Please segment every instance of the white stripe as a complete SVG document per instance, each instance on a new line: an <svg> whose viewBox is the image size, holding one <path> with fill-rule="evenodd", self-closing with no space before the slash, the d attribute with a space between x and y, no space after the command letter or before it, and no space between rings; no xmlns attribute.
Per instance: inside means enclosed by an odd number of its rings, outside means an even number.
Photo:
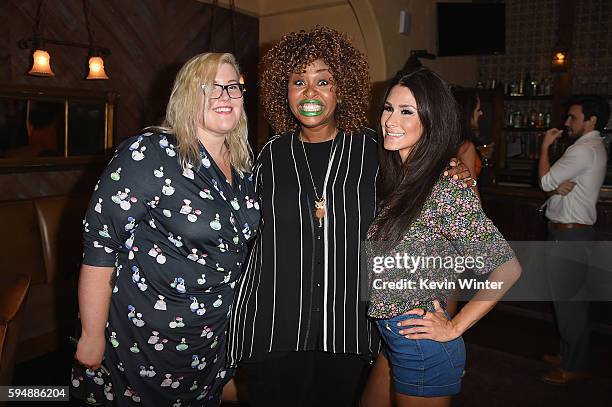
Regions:
<svg viewBox="0 0 612 407"><path fill-rule="evenodd" d="M347 231L346 200L346 184L350 170L351 166L350 166L352 146L353 137L349 137L350 140L349 144L349 148L347 160L347 169L344 182L342 191L343 201L344 229L344 274L344 285L343 308L343 345L342 352L346 354L346 338L347 334L346 327L346 311L347 283L347 269L346 265L348 240L347 237Z"/></svg>
<svg viewBox="0 0 612 407"><path fill-rule="evenodd" d="M257 287L255 290L255 308L253 312L253 323L251 335L251 344L248 358L252 357L253 353L254 341L255 337L254 333L255 331L256 319L258 307L258 292L261 279L262 266L263 258L262 254L263 248L263 244L259 244L259 252L258 256L260 265L259 266L259 271L258 276ZM245 318L245 326L247 320ZM244 332L245 327L243 327ZM254 283L254 278L253 281ZM249 298L250 300L250 295Z"/></svg>
<svg viewBox="0 0 612 407"><path fill-rule="evenodd" d="M271 201L273 225L273 274L274 278L273 291L273 301L272 316L270 338L269 352L271 352L273 343L274 331L275 316L276 294L276 283L277 261L277 254L276 231L276 227L275 204L274 202L275 188L274 165L273 160L272 148L270 148L270 157L272 180L272 190Z"/></svg>
<svg viewBox="0 0 612 407"><path fill-rule="evenodd" d="M255 274L252 266L257 256L257 246L261 242L257 241L250 256L245 270L246 272L245 279L242 284L239 293L239 295L236 300L238 302L237 315L243 315L243 321L242 328L239 332L235 327L238 322L237 318L233 327L234 331L233 335L234 341L233 352L238 353L238 341L240 340L240 348L239 353L242 357L243 349L244 349L245 331L246 320L248 320L248 314L244 316L243 312L248 312L248 304L252 291L252 287L249 289L245 289L249 284L251 276L254 281ZM248 298L243 301L243 289ZM241 340L237 337L240 331L242 335ZM250 272L253 276L249 275Z"/></svg>
<svg viewBox="0 0 612 407"><path fill-rule="evenodd" d="M263 236L261 232L264 222L263 216L260 223L260 234L258 237L258 241L255 247L253 248L254 258L253 262L255 270L258 270L257 277L257 287L253 291L253 287L255 283L255 273L253 276L251 287L247 298L244 304L245 309L250 303L250 298L255 290L255 309L253 312L252 325L251 330L252 330L250 338L251 341L248 358L252 356L254 344L254 333L255 329L258 304L258 293L261 277L262 264ZM247 313L244 319L242 330L243 335L240 353L243 358L244 355L244 342L247 336L246 333L246 323L249 319L248 308L244 311ZM259 171L261 170L262 164L258 159L257 175L256 182L259 178ZM257 197L259 199L258 183L254 186L256 187ZM263 208L263 202L260 202L260 212ZM270 140L266 145L270 144L273 140ZM259 260L259 267L255 266ZM260 157L264 150L261 150Z"/></svg>
<svg viewBox="0 0 612 407"><path fill-rule="evenodd" d="M336 338L336 320L335 309L337 288L337 284L336 280L337 276L336 270L337 262L337 255L336 251L337 249L336 228L337 224L336 219L336 211L334 210L334 225L333 238L334 246L333 267L334 285L333 290L332 313L332 352L336 352L335 340ZM338 162L339 161L331 188L332 195L334 199L334 209L336 207L335 197L333 193L340 167L342 163L343 153L346 140L345 134L343 132L342 148Z"/></svg>
<svg viewBox="0 0 612 407"><path fill-rule="evenodd" d="M361 285L360 284L360 277L361 255L360 249L361 237L361 215L360 192L360 186L363 170L363 166L365 150L366 137L364 136L362 139L362 150L361 155L360 170L357 185L357 199L358 221L358 231L357 235L358 239L357 244L358 244L357 257L358 255L357 270L357 295L355 307L356 315L355 314L356 328L356 346L357 352L359 349L359 321L361 316L359 312L360 294Z"/></svg>
<svg viewBox="0 0 612 407"><path fill-rule="evenodd" d="M235 299L235 307L236 312L232 314L230 329L232 340L232 345L229 351L230 360L232 364L237 363L238 356L242 357L245 335L245 326L248 315L243 317L243 325L242 330L237 330L235 325L239 324L239 317L243 315L243 310L247 307L249 299L243 300L246 294L249 298L253 290L245 288L249 285L249 278L254 276L254 271L252 267L254 260L257 256L257 247L260 243L260 235L255 237L255 246L249 256L246 264L243 265L244 271L237 295ZM259 176L259 171L262 164L258 162L253 169L254 180L254 190L255 196L251 197L255 200L258 200L257 192ZM238 338L240 333L242 333L242 338Z"/></svg>
<svg viewBox="0 0 612 407"><path fill-rule="evenodd" d="M302 285L303 281L303 221L302 216L301 193L302 189L294 153L294 138L295 134L293 132L291 142L291 151L296 177L298 184L298 196L297 194L298 201L300 221L300 291L298 327L296 345L296 350L299 349L301 327L302 313L303 289Z"/></svg>
<svg viewBox="0 0 612 407"><path fill-rule="evenodd" d="M371 324L367 322L368 340L368 346L371 353L373 353L372 344L371 328ZM377 180L379 172L379 168L377 165L377 168L374 181L374 195L376 198L377 194ZM373 219L376 215L376 205L374 205L374 208ZM380 348L380 342L379 344L379 350Z"/></svg>
<svg viewBox="0 0 612 407"><path fill-rule="evenodd" d="M323 350L327 352L327 303L328 281L328 269L329 265L328 250L329 246L328 229L329 228L328 215L329 211L326 211L324 219L324 254L323 252L324 260L324 269L323 284L324 282L323 299ZM329 202L327 195L327 185L329 176L338 146L335 144L332 155L329 161L323 187L323 193L325 197L325 203Z"/></svg>

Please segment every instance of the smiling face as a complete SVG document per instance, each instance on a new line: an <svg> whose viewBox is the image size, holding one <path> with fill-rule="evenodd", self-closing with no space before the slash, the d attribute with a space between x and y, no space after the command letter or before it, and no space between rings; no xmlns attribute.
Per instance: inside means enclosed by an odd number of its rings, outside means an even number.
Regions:
<svg viewBox="0 0 612 407"><path fill-rule="evenodd" d="M302 126L309 128L314 128L327 125L336 126L334 115L337 102L337 98L333 84L333 78L329 66L319 58L306 67L304 72L297 73L293 73L289 76L288 85L288 101L290 109Z"/></svg>
<svg viewBox="0 0 612 407"><path fill-rule="evenodd" d="M383 131L384 141L384 149L391 151L398 151L402 160L405 161L415 145L422 136L423 128L421 121L418 114L418 106L413 94L408 87L400 85L395 85L388 94L380 120L381 127Z"/></svg>
<svg viewBox="0 0 612 407"><path fill-rule="evenodd" d="M202 118L199 122L200 129L209 134L217 136L225 136L236 128L239 122L243 109L243 98L233 99L229 97L227 90L224 90L218 99L208 99L208 109L206 109L205 99L210 93L205 91L201 101L200 114ZM226 63L222 63L219 67L215 76L214 84L220 85L239 84L239 76L233 65Z"/></svg>

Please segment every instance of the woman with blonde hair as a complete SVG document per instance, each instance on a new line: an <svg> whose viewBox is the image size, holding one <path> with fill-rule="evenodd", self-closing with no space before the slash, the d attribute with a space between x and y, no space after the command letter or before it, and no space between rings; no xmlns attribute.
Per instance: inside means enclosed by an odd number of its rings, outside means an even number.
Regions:
<svg viewBox="0 0 612 407"><path fill-rule="evenodd" d="M181 68L174 83L163 126L149 128L122 143L96 185L84 222L84 255L79 284L79 304L82 329L75 357L80 364L72 372L72 394L90 403L121 405L218 405L220 392L232 374L226 368L225 344L229 310L233 297L233 290L246 254L247 243L254 236L259 220L258 206L254 203L251 176L251 153L247 140L247 121L243 106L244 85L239 82L240 72L233 54L207 53L193 57Z"/></svg>

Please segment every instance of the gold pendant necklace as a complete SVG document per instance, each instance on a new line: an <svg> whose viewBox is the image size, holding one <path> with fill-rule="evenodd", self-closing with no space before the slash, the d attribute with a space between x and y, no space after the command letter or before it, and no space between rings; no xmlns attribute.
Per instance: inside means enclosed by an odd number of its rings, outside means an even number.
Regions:
<svg viewBox="0 0 612 407"><path fill-rule="evenodd" d="M315 195L315 199L314 203L315 209L315 216L319 221L319 227L323 227L323 220L326 215L325 185L324 182L323 190L321 196L319 197L309 164L308 156L307 155L304 144L303 140L300 136L300 139L303 149L306 161L308 171L312 184ZM328 167L331 160L333 150L335 135L337 134L334 134L331 145L329 158L328 159Z"/></svg>
<svg viewBox="0 0 612 407"><path fill-rule="evenodd" d="M315 209L316 207L315 215L318 220L319 218L320 224L325 216L326 212L326 204L325 199L326 198L322 197L318 199L315 199Z"/></svg>

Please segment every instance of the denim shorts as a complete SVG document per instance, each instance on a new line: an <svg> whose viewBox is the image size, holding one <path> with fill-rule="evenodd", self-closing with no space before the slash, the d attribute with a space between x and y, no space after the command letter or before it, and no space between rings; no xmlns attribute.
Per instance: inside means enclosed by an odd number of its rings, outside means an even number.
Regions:
<svg viewBox="0 0 612 407"><path fill-rule="evenodd" d="M383 351L389 362L392 372L394 386L397 393L414 396L427 397L448 396L459 393L461 386L461 378L465 364L465 346L462 337L446 342L441 342L425 339L409 339L398 332L409 327L400 327L396 324L403 320L413 318L422 318L418 315L400 315L390 319L377 320L377 325L384 342Z"/></svg>

